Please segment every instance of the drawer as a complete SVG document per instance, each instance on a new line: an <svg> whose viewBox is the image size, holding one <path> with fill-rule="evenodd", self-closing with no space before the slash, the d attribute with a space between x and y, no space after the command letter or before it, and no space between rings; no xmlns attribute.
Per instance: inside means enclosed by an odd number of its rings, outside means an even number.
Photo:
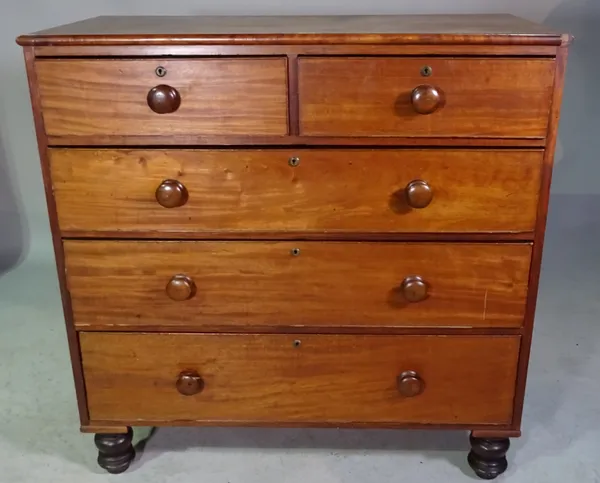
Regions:
<svg viewBox="0 0 600 483"><path fill-rule="evenodd" d="M102 141L111 144L110 136L162 136L165 144L173 143L172 136L225 135L287 135L287 87L286 60L282 58L162 59L140 60L38 60L35 65L38 80L44 124L48 136L58 138L62 136L103 136ZM160 74L167 73L161 77L157 73L158 68L165 69Z"/></svg>
<svg viewBox="0 0 600 483"><path fill-rule="evenodd" d="M284 326L305 327L439 327L520 327L524 316L531 251L530 244L504 244L312 242L201 242L87 241L65 240L64 244L68 286L76 325L80 328L117 329L176 328L194 331L241 327L245 330L273 328Z"/></svg>
<svg viewBox="0 0 600 483"><path fill-rule="evenodd" d="M300 132L305 136L363 136L537 138L544 138L546 134L553 84L555 61L551 59L463 58L434 58L355 57L351 58L300 58L299 66ZM423 68L429 68L431 75L423 76Z"/></svg>
<svg viewBox="0 0 600 483"><path fill-rule="evenodd" d="M404 423L443 424L509 424L511 420L520 340L518 336L360 336L338 335L153 334L81 333L80 340L90 420L113 422L193 421L228 424L260 422L339 424L347 423L400 424Z"/></svg>
<svg viewBox="0 0 600 483"><path fill-rule="evenodd" d="M532 232L535 221L543 153L539 151L447 150L382 149L378 150L126 150L50 149L52 179L61 230L72 235L110 233L125 236L134 232L158 232L161 237L208 232L300 232L304 233L509 232Z"/></svg>

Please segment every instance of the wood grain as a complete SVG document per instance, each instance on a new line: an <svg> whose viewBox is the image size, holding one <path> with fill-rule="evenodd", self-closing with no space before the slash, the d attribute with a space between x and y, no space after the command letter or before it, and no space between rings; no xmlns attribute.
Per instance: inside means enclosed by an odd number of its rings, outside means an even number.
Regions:
<svg viewBox="0 0 600 483"><path fill-rule="evenodd" d="M444 44L491 45L559 45L570 40L556 31L511 15L500 14L466 15L444 15L303 16L171 16L167 17L145 16L102 16L19 37L17 41L22 45L132 45L231 44L235 45L268 44Z"/></svg>
<svg viewBox="0 0 600 483"><path fill-rule="evenodd" d="M443 136L466 137L472 136L507 137L545 137L553 85L554 59L437 58L351 57L345 58L300 58L299 65L300 133L306 136ZM418 85L434 85L445 93L445 106L431 115L416 114L410 102L411 93ZM420 72L423 66L430 66L433 70L431 77L423 77Z"/></svg>
<svg viewBox="0 0 600 483"><path fill-rule="evenodd" d="M83 377L78 336L73 323L71 302L67 287L65 268L64 251L58 224L57 210L52 188L47 139L45 132L35 67L35 60L32 47L25 47L24 55L37 144L44 189L47 210L51 232L58 281L65 323L66 333L73 377L79 417L81 426L88 425L89 419Z"/></svg>
<svg viewBox="0 0 600 483"><path fill-rule="evenodd" d="M204 324L242 328L246 325L310 326L419 327L521 327L524 312L531 248L529 244L452 244L320 242L153 242L119 241L65 241L68 284L72 299L75 323L79 329L119 327L156 324L164 327L194 324L201 330ZM166 293L166 285L174 275L186 275L192 279L197 289L194 297L183 302L172 301ZM428 298L422 302L408 304L401 290L403 279L417 274L428 283Z"/></svg>
<svg viewBox="0 0 600 483"><path fill-rule="evenodd" d="M542 265L542 257L549 202L555 151L558 135L558 130L564 85L568 51L566 47L562 47L556 62L552 107L549 119L547 142L544 160L536 222L536 241L533 248L526 313L524 326L526 329L519 357L519 366L515 404L514 429L520 429L522 417L530 352L533 333L538 291Z"/></svg>
<svg viewBox="0 0 600 483"><path fill-rule="evenodd" d="M270 147L293 146L318 146L333 147L338 146L342 148L354 146L359 147L422 147L426 148L449 147L528 148L544 148L546 141L542 138L497 138L483 137L461 138L445 136L439 137L369 137L295 136L211 135L193 134L195 135L176 135L165 137L146 135L137 136L123 135L88 135L48 136L48 144L55 147L106 147L112 145L138 147L162 147L166 145L179 146L222 146L254 148L262 146Z"/></svg>
<svg viewBox="0 0 600 483"><path fill-rule="evenodd" d="M179 56L195 57L202 56L245 56L284 55L288 56L307 55L385 55L411 56L418 55L480 56L525 57L537 56L555 57L559 47L552 45L508 45L430 44L375 44L279 45L229 45L199 44L179 45L137 44L126 46L126 52L129 56L140 57ZM54 46L41 45L34 48L35 57L118 57L123 55L124 46L112 45L63 45Z"/></svg>
<svg viewBox="0 0 600 483"><path fill-rule="evenodd" d="M81 333L82 355L91 417L100 420L137 420L139 424L167 419L173 422L197 420L233 422L237 421L342 422L470 424L490 423L505 424L511 421L519 337L355 336L304 335L299 340L289 335L109 334ZM397 390L397 376L405 370L414 370L420 374L426 385L424 392L417 397L402 397ZM178 375L187 369L199 372L205 383L204 391L196 395L184 396L178 392L175 385Z"/></svg>
<svg viewBox="0 0 600 483"><path fill-rule="evenodd" d="M171 144L170 137L180 135L283 135L287 134L287 91L285 58L259 58L165 59L140 60L37 60L36 67L46 132L50 136L107 136L110 144L112 136L145 135L163 139L163 144ZM153 87L164 84L176 88L181 97L181 107L171 114L158 114L149 109L146 96ZM164 77L158 77L154 71L160 65L168 71Z"/></svg>
<svg viewBox="0 0 600 483"><path fill-rule="evenodd" d="M237 232L240 236L255 231L320 233L487 232L533 232L543 153L538 151L434 150L291 150L85 150L53 149L50 153L54 193L58 207L60 228L75 237L79 231L102 233L114 231L130 237L141 231L163 230L165 238L177 233L191 233L198 237L205 231ZM164 180L177 180L187 191L189 198L183 206L166 209L157 202L155 192ZM410 208L405 189L412 180L426 180L433 190L433 201L424 209ZM298 167L289 166L289 159L299 158Z"/></svg>

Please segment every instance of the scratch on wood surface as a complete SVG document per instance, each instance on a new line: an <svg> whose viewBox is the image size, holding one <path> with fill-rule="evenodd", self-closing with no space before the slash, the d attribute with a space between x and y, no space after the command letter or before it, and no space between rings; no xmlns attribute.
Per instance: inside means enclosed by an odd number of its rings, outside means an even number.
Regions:
<svg viewBox="0 0 600 483"><path fill-rule="evenodd" d="M483 316L483 320L487 319L486 318L487 304L488 293L488 290L486 290L484 298Z"/></svg>

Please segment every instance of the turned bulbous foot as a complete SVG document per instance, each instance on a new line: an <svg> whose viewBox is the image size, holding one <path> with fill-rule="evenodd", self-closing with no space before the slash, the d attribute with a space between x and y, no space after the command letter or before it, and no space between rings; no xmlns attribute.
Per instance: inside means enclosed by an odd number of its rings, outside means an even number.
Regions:
<svg viewBox="0 0 600 483"><path fill-rule="evenodd" d="M468 463L478 477L488 480L494 479L501 474L505 472L508 466L506 456L510 443L508 438L498 439L478 438L471 435L470 438L471 450L468 456Z"/></svg>
<svg viewBox="0 0 600 483"><path fill-rule="evenodd" d="M135 452L132 444L133 430L129 427L127 433L121 434L96 434L94 440L96 446L99 452L97 461L100 467L113 474L121 473L127 470L135 456Z"/></svg>

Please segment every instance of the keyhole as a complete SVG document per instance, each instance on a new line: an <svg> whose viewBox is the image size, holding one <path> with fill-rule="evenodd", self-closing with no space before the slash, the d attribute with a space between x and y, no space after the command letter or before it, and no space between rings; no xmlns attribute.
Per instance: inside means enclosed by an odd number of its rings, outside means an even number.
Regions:
<svg viewBox="0 0 600 483"><path fill-rule="evenodd" d="M300 253L300 249L298 248L293 248L291 251L292 256L299 256Z"/></svg>
<svg viewBox="0 0 600 483"><path fill-rule="evenodd" d="M429 66L423 66L421 70L421 75L425 77L428 77L432 75L432 68Z"/></svg>
<svg viewBox="0 0 600 483"><path fill-rule="evenodd" d="M160 66L155 69L155 72L158 77L164 77L167 73L167 69L162 66Z"/></svg>
<svg viewBox="0 0 600 483"><path fill-rule="evenodd" d="M290 157L288 163L291 167L296 167L298 166L300 162L300 158L296 157Z"/></svg>
<svg viewBox="0 0 600 483"><path fill-rule="evenodd" d="M294 340L293 345L293 346L297 348L301 346L301 341L299 340Z"/></svg>

